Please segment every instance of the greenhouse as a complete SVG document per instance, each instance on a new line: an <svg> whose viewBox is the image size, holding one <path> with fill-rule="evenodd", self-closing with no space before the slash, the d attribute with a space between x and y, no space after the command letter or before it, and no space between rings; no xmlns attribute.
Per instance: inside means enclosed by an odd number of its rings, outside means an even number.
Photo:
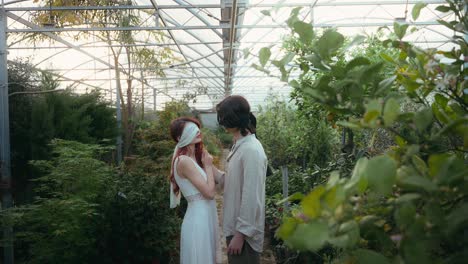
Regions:
<svg viewBox="0 0 468 264"><path fill-rule="evenodd" d="M255 263L465 263L468 256L468 93L467 76L468 54L468 3L464 0L145 0L2 0L0 14L1 20L0 136L2 263L186 263L238 263L243 256ZM212 201L217 211L213 245L214 259L202 260L209 252L195 252L200 244L210 244L203 238L196 244L186 244L188 220L199 201L186 197L174 209L169 194L185 196L180 180L189 180L203 201ZM206 180L179 177L181 156L193 152L193 162ZM240 151L252 135L262 156ZM255 226L242 213L254 212ZM178 122L198 125L176 128ZM193 137L181 146L189 132Z"/></svg>

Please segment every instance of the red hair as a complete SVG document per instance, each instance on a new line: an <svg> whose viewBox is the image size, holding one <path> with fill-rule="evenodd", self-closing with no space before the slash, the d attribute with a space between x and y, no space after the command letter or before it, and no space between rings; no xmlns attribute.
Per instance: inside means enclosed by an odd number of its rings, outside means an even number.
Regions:
<svg viewBox="0 0 468 264"><path fill-rule="evenodd" d="M185 126L188 121L194 123L201 129L200 121L194 118L188 117L181 117L172 121L170 125L170 132L171 136L174 141L178 142L183 132ZM188 146L184 146L186 147L179 148L176 153L172 161L171 171L170 178L170 182L173 183L174 193L178 194L179 190L179 187L175 180L174 175L175 165L175 161L179 156L188 154ZM195 157L197 162L199 166L203 168L202 160L202 156L204 147L202 141L195 144Z"/></svg>

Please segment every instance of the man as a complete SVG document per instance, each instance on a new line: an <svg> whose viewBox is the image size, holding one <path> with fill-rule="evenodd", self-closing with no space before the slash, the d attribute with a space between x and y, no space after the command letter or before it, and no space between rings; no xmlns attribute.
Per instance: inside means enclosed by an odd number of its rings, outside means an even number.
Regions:
<svg viewBox="0 0 468 264"><path fill-rule="evenodd" d="M224 127L228 133L233 134L234 144L227 158L226 175L219 171L215 173L218 184L224 185L223 227L227 242L228 260L230 264L243 263L260 263L260 255L263 250L265 210L265 182L267 167L267 159L263 147L256 137L256 118L250 111L250 106L246 99L241 96L229 96L217 105L218 123Z"/></svg>

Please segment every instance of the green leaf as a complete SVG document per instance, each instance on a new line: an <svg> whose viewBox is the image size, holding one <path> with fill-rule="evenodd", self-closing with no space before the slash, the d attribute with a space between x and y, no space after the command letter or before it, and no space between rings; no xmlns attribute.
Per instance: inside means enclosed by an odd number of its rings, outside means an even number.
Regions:
<svg viewBox="0 0 468 264"><path fill-rule="evenodd" d="M399 227L403 229L409 226L413 223L416 214L416 210L415 206L411 203L405 203L395 210L394 217L396 222Z"/></svg>
<svg viewBox="0 0 468 264"><path fill-rule="evenodd" d="M394 59L389 55L384 53L381 53L380 56L382 58L386 61L390 62L391 63L395 63Z"/></svg>
<svg viewBox="0 0 468 264"><path fill-rule="evenodd" d="M444 96L438 93L435 96L435 100L444 110L447 107L449 100Z"/></svg>
<svg viewBox="0 0 468 264"><path fill-rule="evenodd" d="M402 138L403 137L397 136L396 135L395 140L398 145L398 146L403 147L408 143Z"/></svg>
<svg viewBox="0 0 468 264"><path fill-rule="evenodd" d="M442 5L435 8L436 11L437 9L437 11L445 13L451 11L451 8L448 6L444 6Z"/></svg>
<svg viewBox="0 0 468 264"><path fill-rule="evenodd" d="M340 225L338 229L338 234L344 234L348 237L347 242L347 244L343 246L345 247L353 247L359 240L360 236L359 231L359 227L358 223L354 220L350 220Z"/></svg>
<svg viewBox="0 0 468 264"><path fill-rule="evenodd" d="M422 8L426 7L428 5L425 3L420 2L418 3L413 7L412 14L413 20L417 20L420 14Z"/></svg>
<svg viewBox="0 0 468 264"><path fill-rule="evenodd" d="M448 22L438 19L440 20L437 20L438 23L445 26L450 29L452 30L456 30L454 26Z"/></svg>
<svg viewBox="0 0 468 264"><path fill-rule="evenodd" d="M381 81L378 86L378 89L375 94L376 96L384 94L384 92L388 91L392 86L397 77L398 76L394 75L390 77Z"/></svg>
<svg viewBox="0 0 468 264"><path fill-rule="evenodd" d="M309 60L315 68L326 71L329 71L330 69L330 67L323 61L321 57L314 53L314 54L309 55L304 58L308 60Z"/></svg>
<svg viewBox="0 0 468 264"><path fill-rule="evenodd" d="M379 118L380 112L376 110L374 110L366 112L363 119L365 123L369 123L377 119L378 116Z"/></svg>
<svg viewBox="0 0 468 264"><path fill-rule="evenodd" d="M289 28L293 28L294 23L298 21L299 21L298 16L299 13L302 8L303 7L296 7L291 11L290 16L287 21L287 24Z"/></svg>
<svg viewBox="0 0 468 264"><path fill-rule="evenodd" d="M421 198L421 195L417 193L410 193L402 195L395 200L396 203L399 204L410 202L414 200L416 200Z"/></svg>
<svg viewBox="0 0 468 264"><path fill-rule="evenodd" d="M270 71L261 66L254 63L250 66L257 70L263 72L267 74L270 74Z"/></svg>
<svg viewBox="0 0 468 264"><path fill-rule="evenodd" d="M271 16L271 14L270 10L262 10L261 13L266 16Z"/></svg>
<svg viewBox="0 0 468 264"><path fill-rule="evenodd" d="M284 66L283 66L279 68L281 73L281 76L280 81L284 82L288 82L289 75L289 71L286 70Z"/></svg>
<svg viewBox="0 0 468 264"><path fill-rule="evenodd" d="M398 182L397 180L398 185L407 190L416 191L424 191L428 193L434 192L437 191L437 185L427 178L420 176L416 174L410 175L400 175L408 173L404 171L401 167L398 171Z"/></svg>
<svg viewBox="0 0 468 264"><path fill-rule="evenodd" d="M313 219L317 217L321 214L321 204L320 200L322 196L325 192L325 188L322 186L318 186L311 192L301 201L301 205L303 209L305 215L312 219Z"/></svg>
<svg viewBox="0 0 468 264"><path fill-rule="evenodd" d="M288 197L277 202L275 204L279 206L288 201L298 201L303 199L304 198L304 194L300 192L296 192Z"/></svg>
<svg viewBox="0 0 468 264"><path fill-rule="evenodd" d="M354 46L362 44L366 39L366 37L362 35L358 35L354 37L351 42L347 45L346 46L344 49L345 51L349 49Z"/></svg>
<svg viewBox="0 0 468 264"><path fill-rule="evenodd" d="M359 226L356 221L352 220L350 220L340 225L338 229L338 235L335 237L331 237L329 240L330 243L335 246L341 248L350 248L354 246L359 240L360 237Z"/></svg>
<svg viewBox="0 0 468 264"><path fill-rule="evenodd" d="M336 185L328 191L325 195L325 202L329 209L333 210L338 206L343 203L346 197L345 198L345 193L343 188L342 185Z"/></svg>
<svg viewBox="0 0 468 264"><path fill-rule="evenodd" d="M365 249L359 249L354 252L354 254L357 258L356 263L363 264L377 264L375 263L384 264L390 264L391 262L384 256L374 251Z"/></svg>
<svg viewBox="0 0 468 264"><path fill-rule="evenodd" d="M422 176L427 175L428 171L428 168L426 164L421 158L416 155L413 155L412 158L412 162L416 169L417 169Z"/></svg>
<svg viewBox="0 0 468 264"><path fill-rule="evenodd" d="M368 162L366 172L368 179L370 188L383 195L387 195L392 192L392 188L396 180L396 162L388 156L384 155L372 158Z"/></svg>
<svg viewBox="0 0 468 264"><path fill-rule="evenodd" d="M264 47L260 49L259 53L260 65L264 67L268 61L271 55L271 51L270 48Z"/></svg>
<svg viewBox="0 0 468 264"><path fill-rule="evenodd" d="M301 224L297 227L292 236L287 239L287 244L291 245L298 249L303 250L315 251L321 248L326 242L329 238L329 234L328 227L326 223L315 221L313 221L306 224Z"/></svg>
<svg viewBox="0 0 468 264"><path fill-rule="evenodd" d="M300 83L296 80L291 80L289 83L290 86L297 89L300 88Z"/></svg>
<svg viewBox="0 0 468 264"><path fill-rule="evenodd" d="M290 217L288 217L284 219L283 222L276 232L276 236L284 240L291 236L291 235L294 231L296 228L298 224L298 220L295 220L297 219Z"/></svg>
<svg viewBox="0 0 468 264"><path fill-rule="evenodd" d="M335 31L331 30L327 30L319 39L317 42L317 47L319 55L324 59L327 59L343 45L345 39L343 35Z"/></svg>
<svg viewBox="0 0 468 264"><path fill-rule="evenodd" d="M459 205L452 210L446 217L448 230L447 231L449 234L453 232L457 231L462 228L465 227L468 222L468 203L466 202Z"/></svg>
<svg viewBox="0 0 468 264"><path fill-rule="evenodd" d="M338 171L334 171L330 174L327 184L327 188L331 188L334 187L339 180L340 178L339 172Z"/></svg>
<svg viewBox="0 0 468 264"><path fill-rule="evenodd" d="M449 154L435 154L430 156L428 160L429 170L429 175L433 178L439 177L443 177L446 173L451 162L452 158Z"/></svg>
<svg viewBox="0 0 468 264"><path fill-rule="evenodd" d="M432 111L430 108L426 108L416 113L414 117L414 122L418 131L421 132L425 131L428 126L432 123L433 119Z"/></svg>
<svg viewBox="0 0 468 264"><path fill-rule="evenodd" d="M397 22L394 22L394 31L398 38L401 40L406 34L407 29L409 25L407 24L401 24Z"/></svg>
<svg viewBox="0 0 468 264"><path fill-rule="evenodd" d="M423 190L428 193L429 193L437 191L437 185L428 179L420 176L415 175L413 176L403 177L399 180L398 181L398 185L408 190L420 191Z"/></svg>
<svg viewBox="0 0 468 264"><path fill-rule="evenodd" d="M335 123L340 126L346 127L357 130L362 128L361 127L359 124L358 124L350 122L344 121L339 121Z"/></svg>
<svg viewBox="0 0 468 264"><path fill-rule="evenodd" d="M291 62L294 58L296 54L297 53L292 52L288 52L281 60L282 61L280 61L283 66L284 66Z"/></svg>
<svg viewBox="0 0 468 264"><path fill-rule="evenodd" d="M398 102L395 98L392 97L385 103L384 110L383 118L385 123L385 126L391 126L400 114L400 106Z"/></svg>
<svg viewBox="0 0 468 264"><path fill-rule="evenodd" d="M367 187L368 183L366 172L367 165L368 163L368 159L364 157L365 158L360 158L357 162L353 170L353 172L350 180L346 183L345 188L346 192L353 192L353 191L356 187L359 194L365 193L364 192Z"/></svg>
<svg viewBox="0 0 468 264"><path fill-rule="evenodd" d="M345 70L348 71L352 70L355 67L363 65L369 65L371 63L368 58L362 57L357 57L352 60L345 66Z"/></svg>
<svg viewBox="0 0 468 264"><path fill-rule="evenodd" d="M242 50L244 55L244 59L248 58L248 57L250 54L250 49L249 48L245 48Z"/></svg>
<svg viewBox="0 0 468 264"><path fill-rule="evenodd" d="M314 34L313 27L311 24L300 21L298 21L293 24L293 29L297 34L298 32L301 41L306 44L310 44L313 38Z"/></svg>

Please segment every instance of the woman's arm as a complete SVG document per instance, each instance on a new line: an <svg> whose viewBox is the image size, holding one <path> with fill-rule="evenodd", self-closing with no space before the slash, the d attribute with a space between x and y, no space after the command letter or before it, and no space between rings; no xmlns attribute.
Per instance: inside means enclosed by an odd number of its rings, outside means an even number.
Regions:
<svg viewBox="0 0 468 264"><path fill-rule="evenodd" d="M177 171L180 176L189 180L200 192L205 198L209 199L213 199L215 195L215 184L213 174L212 164L206 159L210 159L204 157L205 162L204 163L205 171L207 175L207 179L206 181L199 171L196 167L193 161L189 160L189 158L180 156L176 167Z"/></svg>

